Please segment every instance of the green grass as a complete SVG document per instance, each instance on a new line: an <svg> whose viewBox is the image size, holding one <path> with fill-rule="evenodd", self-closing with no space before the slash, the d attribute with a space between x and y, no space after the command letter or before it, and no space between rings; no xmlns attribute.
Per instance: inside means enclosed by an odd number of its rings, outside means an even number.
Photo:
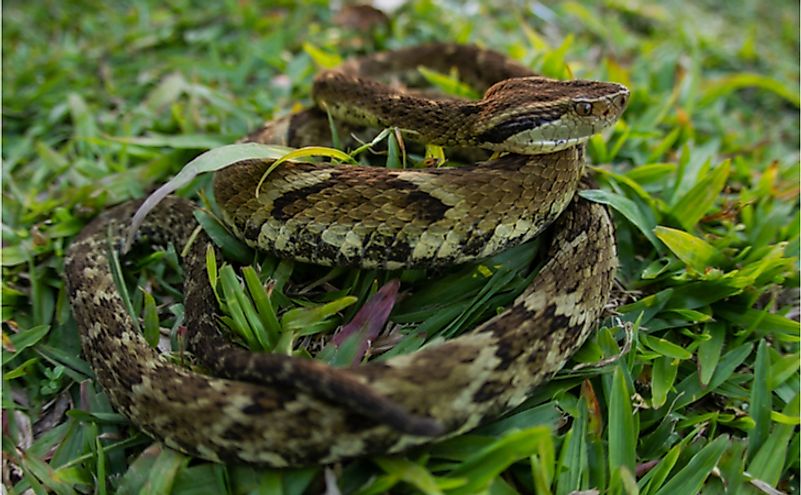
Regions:
<svg viewBox="0 0 801 495"><path fill-rule="evenodd" d="M799 493L799 130L798 5L793 2L708 2L574 1L524 7L484 6L472 11L423 0L409 3L392 16L392 26L368 36L336 27L325 4L271 7L236 0L207 4L139 2L129 8L90 0L79 2L6 2L3 6L3 245L2 254L4 483L11 493L135 493L318 493L335 482L342 493L566 493L594 488L605 494ZM473 433L400 456L364 459L328 469L271 470L205 463L159 447L114 413L80 354L76 327L67 303L62 276L64 249L85 223L107 206L142 195L165 181L202 150L231 143L268 118L309 102L310 82L318 67L359 51L399 47L433 39L478 43L500 50L547 75L616 80L632 88L631 106L613 132L593 139L589 149L600 190L587 195L614 208L620 259L619 322L611 317L558 377L512 414ZM340 312L323 315L326 329L349 320L366 298L391 277L387 273L332 271L323 277L306 266L259 257L260 275L270 279L272 298L254 296L254 305L275 304L280 322L242 318L269 328L310 321L288 308L359 299ZM443 314L442 328L455 321L468 328L510 296L504 289L485 298L453 294L455 287L482 270L468 267L435 281L405 272L403 282L418 291L389 318L404 325ZM156 294L152 302L141 290L130 290L133 305L144 309L146 333L158 326L177 329L182 315L174 252L138 256L132 283ZM180 190L209 197L208 176ZM524 275L502 263L512 286ZM453 296L445 308L430 305L444 294ZM218 276L234 283L239 272L224 274ZM631 350L613 360L630 338Z"/></svg>

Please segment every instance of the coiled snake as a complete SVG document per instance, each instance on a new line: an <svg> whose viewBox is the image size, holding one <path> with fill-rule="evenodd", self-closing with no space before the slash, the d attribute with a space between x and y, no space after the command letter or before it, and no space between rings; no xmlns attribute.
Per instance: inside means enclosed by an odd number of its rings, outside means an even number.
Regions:
<svg viewBox="0 0 801 495"><path fill-rule="evenodd" d="M584 168L583 141L616 121L627 104L628 90L619 84L587 81L557 81L540 77L498 53L469 46L433 43L354 60L317 76L313 92L317 104L343 120L375 127L397 126L421 141L446 146L475 146L509 153L496 160L458 168L391 170L385 168L287 163L272 172L257 199L253 188L269 163L259 160L244 161L215 175L215 194L233 231L249 243L281 256L315 263L390 268L452 264L481 258L530 239L550 225L547 263L510 308L465 335L408 354L347 369L332 368L320 362L273 354L251 354L222 338L208 309L217 306L205 272L206 235L196 237L184 257L187 345L201 363L219 376L208 376L177 365L160 356L136 330L114 285L109 265L109 239L119 247L137 203L127 203L103 213L81 232L69 249L65 268L72 307L81 333L83 350L116 409L149 435L180 451L215 461L242 461L280 467L334 461L373 452L389 453L465 431L520 404L531 390L553 374L586 339L607 300L616 267L613 228L604 207L573 197ZM487 93L480 101L466 101L403 91L375 81L379 77L413 69L422 64L444 72L456 67L462 80ZM149 216L138 235L152 244L184 246L196 226L190 202L171 197ZM319 125L320 112L308 111L270 123L249 139L303 146L313 139L302 130Z"/></svg>

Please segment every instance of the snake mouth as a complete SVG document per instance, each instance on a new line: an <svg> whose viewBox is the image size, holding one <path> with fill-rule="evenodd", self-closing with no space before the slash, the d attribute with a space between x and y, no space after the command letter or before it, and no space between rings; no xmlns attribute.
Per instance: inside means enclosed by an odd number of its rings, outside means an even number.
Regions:
<svg viewBox="0 0 801 495"><path fill-rule="evenodd" d="M520 115L515 118L504 121L494 126L477 136L477 141L481 143L497 144L501 144L508 141L514 141L513 137L515 136L545 128L557 121L561 118L561 113L547 114L537 113Z"/></svg>
<svg viewBox="0 0 801 495"><path fill-rule="evenodd" d="M497 144L487 146L497 151L526 154L543 154L561 151L585 143L592 134L584 136L575 136L567 138L545 139L523 136L527 133L520 133L520 135L513 140Z"/></svg>
<svg viewBox="0 0 801 495"><path fill-rule="evenodd" d="M547 153L559 151L584 143L589 139L590 135L587 136L575 137L550 140L545 140L533 141L528 144L526 148L526 152L534 154L543 153Z"/></svg>
<svg viewBox="0 0 801 495"><path fill-rule="evenodd" d="M593 135L608 127L605 123L589 120L569 120L563 117L557 117L552 120L540 117L530 117L522 119L517 119L497 126L479 136L477 142L479 146L483 146L498 151L503 151L526 154L540 154L560 151L584 143Z"/></svg>
<svg viewBox="0 0 801 495"><path fill-rule="evenodd" d="M555 111L548 113L541 112L525 114L512 118L491 127L476 137L476 144L493 150L527 154L540 154L558 151L584 143L592 136L612 126L622 112L622 108L614 109L609 104L603 109L599 109L596 113L588 115L577 115L569 111Z"/></svg>

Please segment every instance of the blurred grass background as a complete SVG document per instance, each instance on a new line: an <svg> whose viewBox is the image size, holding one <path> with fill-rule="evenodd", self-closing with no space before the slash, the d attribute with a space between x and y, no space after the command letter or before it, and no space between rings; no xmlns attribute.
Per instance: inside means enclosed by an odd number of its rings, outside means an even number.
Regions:
<svg viewBox="0 0 801 495"><path fill-rule="evenodd" d="M602 493L798 493L799 463L799 242L799 7L797 2L699 1L444 2L410 1L389 13L389 22L368 28L343 25L339 7L320 2L108 2L84 1L3 2L2 142L3 482L9 493L272 493L534 493L564 493L594 489ZM620 256L620 326L611 318L566 368L619 356L629 328L631 351L601 367L564 372L512 415L469 435L396 457L361 460L326 469L314 467L285 471L208 464L158 447L113 412L82 358L62 279L63 251L80 227L108 205L141 196L170 177L201 150L233 142L265 120L308 104L314 72L342 57L432 40L478 43L505 53L549 76L616 80L632 88L630 108L611 134L594 138L588 146L601 191L592 196L614 207ZM208 179L199 179L191 190L207 191Z"/></svg>

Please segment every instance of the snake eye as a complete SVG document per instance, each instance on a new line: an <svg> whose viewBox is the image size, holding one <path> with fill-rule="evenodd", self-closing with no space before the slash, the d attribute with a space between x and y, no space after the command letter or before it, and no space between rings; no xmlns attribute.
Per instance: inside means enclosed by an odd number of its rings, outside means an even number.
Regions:
<svg viewBox="0 0 801 495"><path fill-rule="evenodd" d="M592 104L588 102L577 102L574 106L575 112L580 116L589 116L592 112Z"/></svg>

